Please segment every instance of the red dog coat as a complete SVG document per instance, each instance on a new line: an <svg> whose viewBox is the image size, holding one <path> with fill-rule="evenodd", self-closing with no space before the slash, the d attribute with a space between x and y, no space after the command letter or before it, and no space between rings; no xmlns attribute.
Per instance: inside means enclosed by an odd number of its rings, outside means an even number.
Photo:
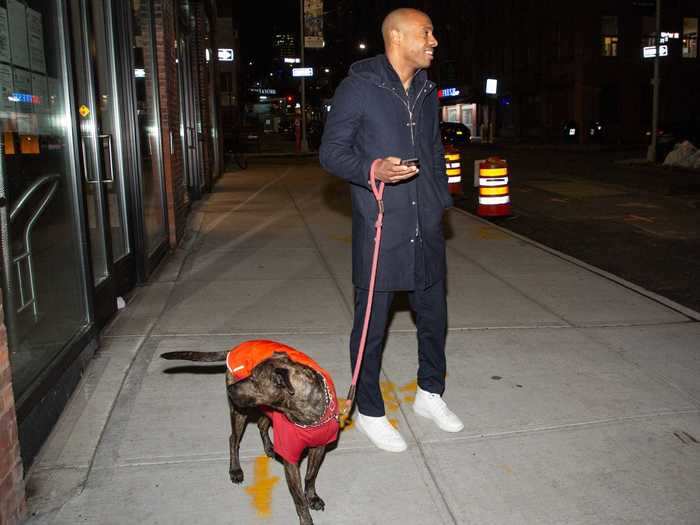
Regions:
<svg viewBox="0 0 700 525"><path fill-rule="evenodd" d="M307 355L281 343L264 340L255 340L245 342L233 348L227 355L227 368L237 382L249 377L254 367L270 357L276 352L285 352L292 361L309 367L321 374L324 380L328 401L327 408L319 423L312 425L304 426L293 423L281 412L264 407L260 407L272 421L275 452L284 459L291 463L298 463L304 449L320 446L324 446L337 440L339 428L337 398L333 382L329 374Z"/></svg>

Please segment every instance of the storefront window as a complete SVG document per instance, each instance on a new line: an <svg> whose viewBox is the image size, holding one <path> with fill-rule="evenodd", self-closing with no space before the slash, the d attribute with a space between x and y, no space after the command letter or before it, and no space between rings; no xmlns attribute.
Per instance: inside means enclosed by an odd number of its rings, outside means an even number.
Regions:
<svg viewBox="0 0 700 525"><path fill-rule="evenodd" d="M7 325L15 397L19 398L48 367L65 346L87 323L85 281L76 187L77 172L74 119L69 104L65 25L58 0L1 0L0 5L0 124L3 136L0 151L0 181L8 203L0 218L9 240L3 239L3 275L5 320Z"/></svg>
<svg viewBox="0 0 700 525"><path fill-rule="evenodd" d="M698 27L698 18L683 18L683 25L682 48L682 54L683 58L697 58Z"/></svg>
<svg viewBox="0 0 700 525"><path fill-rule="evenodd" d="M138 125L143 187L142 186L146 247L149 255L159 248L166 238L163 192L163 182L161 158L158 98L152 27L152 10L150 0L132 0L133 28L133 57Z"/></svg>
<svg viewBox="0 0 700 525"><path fill-rule="evenodd" d="M602 19L601 29L602 35L602 56L610 57L614 57L618 55L618 20L617 16L603 16Z"/></svg>

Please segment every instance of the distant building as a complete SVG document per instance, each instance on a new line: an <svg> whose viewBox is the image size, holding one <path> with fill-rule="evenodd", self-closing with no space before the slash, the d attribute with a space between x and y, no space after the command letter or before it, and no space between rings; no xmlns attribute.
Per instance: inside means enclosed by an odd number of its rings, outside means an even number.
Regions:
<svg viewBox="0 0 700 525"><path fill-rule="evenodd" d="M273 38L273 48L277 57L282 59L287 58L294 58L299 56L299 50L297 41L297 37L295 34L287 33L280 33L275 34Z"/></svg>
<svg viewBox="0 0 700 525"><path fill-rule="evenodd" d="M499 79L499 93L492 103L496 109L497 135L502 136L549 139L562 136L564 124L576 125L576 141L585 142L591 139L590 126L598 120L602 124L607 140L617 142L645 142L651 125L653 59L643 57L644 48L655 44L655 0L598 0L576 4L548 1L493 0L487 3L475 3L470 12L475 21L474 50L468 61L456 57L459 69L472 71L471 85L483 92L485 78L490 77ZM696 95L700 80L700 61L697 50L700 3L694 0L664 2L661 19L661 34L667 39L667 56L661 57L660 127L692 135L700 124L700 98Z"/></svg>

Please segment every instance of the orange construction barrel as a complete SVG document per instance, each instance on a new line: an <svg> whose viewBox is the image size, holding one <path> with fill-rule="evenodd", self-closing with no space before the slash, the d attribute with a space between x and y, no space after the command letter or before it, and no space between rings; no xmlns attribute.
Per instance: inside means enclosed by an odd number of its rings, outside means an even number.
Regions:
<svg viewBox="0 0 700 525"><path fill-rule="evenodd" d="M478 200L477 215L487 217L507 216L511 214L511 204L508 183L508 169L506 160L496 157L490 157L480 163L479 170L479 193Z"/></svg>
<svg viewBox="0 0 700 525"><path fill-rule="evenodd" d="M462 181L461 154L456 148L450 145L446 145L444 153L446 173L448 179L448 189L451 194L461 195L463 193L462 186Z"/></svg>

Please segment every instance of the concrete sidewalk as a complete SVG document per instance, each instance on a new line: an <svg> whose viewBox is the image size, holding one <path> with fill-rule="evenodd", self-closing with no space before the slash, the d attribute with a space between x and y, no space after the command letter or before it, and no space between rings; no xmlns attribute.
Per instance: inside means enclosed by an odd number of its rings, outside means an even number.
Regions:
<svg viewBox="0 0 700 525"><path fill-rule="evenodd" d="M316 524L700 524L700 324L673 307L454 209L448 215L449 319L447 401L467 426L461 434L445 434L411 412L417 363L415 329L406 305L398 303L387 342L382 386L389 415L409 442L409 450L399 455L378 451L352 426L342 433L337 448L328 453L316 484L327 510L313 514ZM345 184L323 173L313 162L283 161L254 164L246 171L227 174L192 215L187 238L150 284L139 290L103 335L102 346L28 476L30 524L293 524L298 522L280 463L264 456L256 427L249 427L241 448L246 481L238 487L228 477L229 424L222 366L192 366L158 359L160 353L173 350L222 351L248 338L273 338L304 350L332 373L340 396L345 394L350 380L348 345L352 305L349 192Z"/></svg>

